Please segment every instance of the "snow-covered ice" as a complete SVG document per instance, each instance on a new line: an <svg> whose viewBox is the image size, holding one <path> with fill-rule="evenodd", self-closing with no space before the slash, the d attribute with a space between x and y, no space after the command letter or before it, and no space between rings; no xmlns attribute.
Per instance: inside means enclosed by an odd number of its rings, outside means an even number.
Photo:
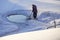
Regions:
<svg viewBox="0 0 60 40"><path fill-rule="evenodd" d="M17 39L24 40L60 40L60 28L55 28L51 29L45 30L40 31L42 30L37 31L24 33L20 33L16 34L3 37L0 38L0 40L19 40Z"/></svg>
<svg viewBox="0 0 60 40"><path fill-rule="evenodd" d="M6 18L9 18L7 19L13 22L20 23L25 22L27 17L23 15L13 15Z"/></svg>
<svg viewBox="0 0 60 40"><path fill-rule="evenodd" d="M2 24L0 26L0 36L4 36L5 34L9 34L9 33L17 30L19 28L15 25L11 24L4 24L6 25Z"/></svg>
<svg viewBox="0 0 60 40"><path fill-rule="evenodd" d="M31 14L31 11L28 11L28 10L15 10L15 11L11 11L6 13L2 13L0 14L0 36L9 35L9 34L15 34L16 33L30 32L30 31L43 30L46 29L52 25L49 22L53 21L53 17L50 15L49 14L53 14L49 12L44 12L40 14L40 16L38 17L38 20L31 19L31 20L26 20L29 16ZM55 13L53 13L55 16L56 19L59 19L60 18L60 14L55 14ZM49 14L48 13L49 13ZM52 26L53 26L53 25Z"/></svg>

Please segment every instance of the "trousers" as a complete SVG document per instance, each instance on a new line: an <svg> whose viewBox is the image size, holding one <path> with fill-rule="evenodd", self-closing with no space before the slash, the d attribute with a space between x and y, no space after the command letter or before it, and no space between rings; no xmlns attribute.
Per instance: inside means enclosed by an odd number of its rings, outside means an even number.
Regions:
<svg viewBox="0 0 60 40"><path fill-rule="evenodd" d="M36 19L37 17L37 12L33 12L33 18Z"/></svg>

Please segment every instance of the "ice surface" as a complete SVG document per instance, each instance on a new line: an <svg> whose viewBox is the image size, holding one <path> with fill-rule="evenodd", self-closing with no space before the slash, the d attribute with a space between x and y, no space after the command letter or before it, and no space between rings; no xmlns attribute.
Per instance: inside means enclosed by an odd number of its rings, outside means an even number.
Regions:
<svg viewBox="0 0 60 40"><path fill-rule="evenodd" d="M52 16L48 14L48 16L47 13L50 13L48 12L44 13L46 12L42 13L41 14L38 18L38 20L30 19L32 20L26 20L27 16L28 18L31 13L30 11L25 11L21 10L23 11L17 10L17 11L13 11L5 13L1 13L0 16L0 36L8 35L11 34L20 33L33 31L42 30L46 29L51 26L50 21L54 21L53 20ZM60 14L55 14L56 19L59 19L60 17L59 18ZM52 14L52 13L51 12L51 14ZM58 16L58 17L57 18L57 16ZM52 26L53 26L53 25L52 24Z"/></svg>
<svg viewBox="0 0 60 40"><path fill-rule="evenodd" d="M7 17L9 21L16 22L17 23L21 23L26 21L27 17L23 15L13 15L8 17Z"/></svg>
<svg viewBox="0 0 60 40"><path fill-rule="evenodd" d="M0 26L0 36L2 36L14 31L15 31L19 28L15 25L11 25L13 24L8 25L10 24L4 24L6 25L2 24Z"/></svg>

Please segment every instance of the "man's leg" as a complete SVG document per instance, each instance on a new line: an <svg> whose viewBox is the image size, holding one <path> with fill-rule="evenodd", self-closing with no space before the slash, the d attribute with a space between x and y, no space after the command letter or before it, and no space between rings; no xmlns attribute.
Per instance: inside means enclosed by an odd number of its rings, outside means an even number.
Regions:
<svg viewBox="0 0 60 40"><path fill-rule="evenodd" d="M37 17L37 13L34 12L33 16L35 20Z"/></svg>

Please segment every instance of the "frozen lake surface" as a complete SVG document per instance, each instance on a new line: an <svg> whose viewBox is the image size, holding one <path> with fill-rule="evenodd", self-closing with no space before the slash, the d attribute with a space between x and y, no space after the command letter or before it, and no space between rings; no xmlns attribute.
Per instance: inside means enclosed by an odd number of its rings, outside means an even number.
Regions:
<svg viewBox="0 0 60 40"><path fill-rule="evenodd" d="M27 17L23 15L13 15L8 17L7 17L9 21L16 22L17 23L21 23L26 21Z"/></svg>
<svg viewBox="0 0 60 40"><path fill-rule="evenodd" d="M38 16L38 20L30 19L32 20L26 20L26 18L28 18L31 13L29 12L31 11L11 11L13 12L4 13L0 14L0 36L11 35L11 34L22 33L27 32L40 30L44 30L48 28L48 27L51 28L50 26L55 27L49 23L54 20L53 19L53 18L50 14L52 14L56 15L55 16L56 19L60 19L60 14L54 14L55 13L45 12L41 13L39 17ZM50 13L49 15L48 13L49 13Z"/></svg>

